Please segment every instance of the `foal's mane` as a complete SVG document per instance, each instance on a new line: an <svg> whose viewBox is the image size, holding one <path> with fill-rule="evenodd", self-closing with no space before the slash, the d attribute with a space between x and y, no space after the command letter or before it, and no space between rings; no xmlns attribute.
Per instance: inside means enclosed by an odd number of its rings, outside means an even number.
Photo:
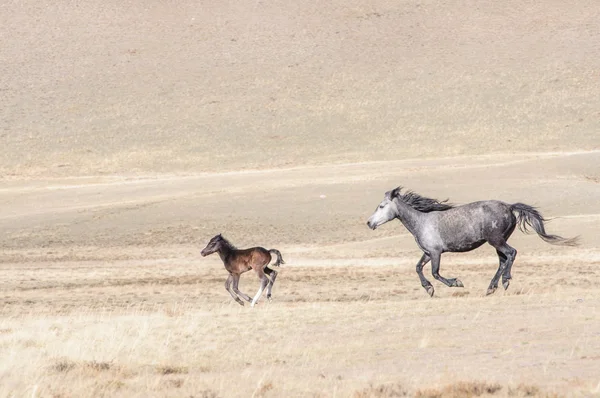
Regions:
<svg viewBox="0 0 600 398"><path fill-rule="evenodd" d="M400 192L403 187L399 187L393 191L397 194L395 196L416 210L427 213L433 211L444 211L455 207L452 203L447 203L448 199L441 201L435 199L424 197L412 191L408 190L404 193Z"/></svg>
<svg viewBox="0 0 600 398"><path fill-rule="evenodd" d="M231 243L231 242L221 235L221 240L222 244L226 246L231 249L236 250L238 249Z"/></svg>

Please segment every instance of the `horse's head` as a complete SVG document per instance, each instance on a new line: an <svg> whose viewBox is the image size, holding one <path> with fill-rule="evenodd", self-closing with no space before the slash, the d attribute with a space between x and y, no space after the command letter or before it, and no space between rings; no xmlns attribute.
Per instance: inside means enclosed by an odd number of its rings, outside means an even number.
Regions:
<svg viewBox="0 0 600 398"><path fill-rule="evenodd" d="M380 203L375 211L368 220L367 223L368 227L374 230L379 226L387 222L392 220L398 216L398 209L396 204L393 199L399 195L401 187L399 187L385 193L384 200Z"/></svg>
<svg viewBox="0 0 600 398"><path fill-rule="evenodd" d="M200 252L203 257L211 254L218 251L220 249L221 243L224 239L221 234L214 236L208 243L206 247Z"/></svg>

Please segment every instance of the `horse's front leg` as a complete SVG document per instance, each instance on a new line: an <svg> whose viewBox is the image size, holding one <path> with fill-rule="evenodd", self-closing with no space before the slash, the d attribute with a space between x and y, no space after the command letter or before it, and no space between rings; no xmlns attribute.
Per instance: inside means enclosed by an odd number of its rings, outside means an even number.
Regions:
<svg viewBox="0 0 600 398"><path fill-rule="evenodd" d="M432 297L434 293L434 289L430 282L426 279L423 273L423 267L430 261L430 257L426 254L424 253L420 260L418 262L416 266L416 271L418 275L421 282L422 287L426 289L427 293Z"/></svg>
<svg viewBox="0 0 600 398"><path fill-rule="evenodd" d="M449 287L464 287L463 283L457 278L452 278L448 279L443 277L439 274L440 265L441 253L430 253L431 260L432 264L432 274L435 279L443 283Z"/></svg>
<svg viewBox="0 0 600 398"><path fill-rule="evenodd" d="M240 277L240 275L238 274L234 274L233 279L233 291L239 296L246 300L246 301L251 302L251 298L247 295L240 291L238 288Z"/></svg>
<svg viewBox="0 0 600 398"><path fill-rule="evenodd" d="M233 299L241 305L243 306L244 304L237 295L234 291L231 290L231 285L234 280L233 274L230 274L225 283L225 287L228 292L229 292Z"/></svg>

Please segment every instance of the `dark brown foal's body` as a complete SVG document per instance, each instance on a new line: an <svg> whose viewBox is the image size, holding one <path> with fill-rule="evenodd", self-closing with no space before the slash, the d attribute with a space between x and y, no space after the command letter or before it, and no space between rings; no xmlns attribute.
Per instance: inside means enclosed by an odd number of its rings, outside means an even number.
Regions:
<svg viewBox="0 0 600 398"><path fill-rule="evenodd" d="M251 303L253 307L262 295L264 288L267 287L267 298L271 301L271 293L278 272L267 266L272 259L271 252L277 256L277 260L272 266L278 266L285 263L279 251L275 249L268 250L262 247L256 247L245 249L237 249L220 234L211 239L205 248L202 250L201 255L206 256L218 252L220 257L223 262L226 269L230 274L225 283L225 288L230 294L240 305L244 305L240 297ZM238 289L239 280L241 274L251 270L255 271L261 283L260 287L254 299L245 294Z"/></svg>

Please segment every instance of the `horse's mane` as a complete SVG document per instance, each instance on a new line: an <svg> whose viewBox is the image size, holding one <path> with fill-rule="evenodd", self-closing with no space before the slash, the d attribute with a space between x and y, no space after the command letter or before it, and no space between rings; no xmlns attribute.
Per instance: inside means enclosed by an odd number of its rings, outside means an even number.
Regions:
<svg viewBox="0 0 600 398"><path fill-rule="evenodd" d="M231 249L236 250L238 249L231 243L231 242L221 235L220 234L221 238L221 242L226 246Z"/></svg>
<svg viewBox="0 0 600 398"><path fill-rule="evenodd" d="M435 199L424 197L412 191L408 190L404 193L400 192L403 187L399 187L393 191L397 194L395 196L416 210L427 213L433 211L443 211L456 207L452 204L448 203L448 199L441 201Z"/></svg>

